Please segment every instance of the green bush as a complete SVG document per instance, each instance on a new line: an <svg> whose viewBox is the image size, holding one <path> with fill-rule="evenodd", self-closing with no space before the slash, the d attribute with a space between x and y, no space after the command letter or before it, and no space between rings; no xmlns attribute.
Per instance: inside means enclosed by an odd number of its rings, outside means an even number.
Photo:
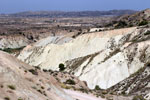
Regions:
<svg viewBox="0 0 150 100"><path fill-rule="evenodd" d="M4 100L10 100L10 98L8 97L4 97Z"/></svg>
<svg viewBox="0 0 150 100"><path fill-rule="evenodd" d="M9 88L13 90L16 90L16 87L13 85L8 85L8 89Z"/></svg>
<svg viewBox="0 0 150 100"><path fill-rule="evenodd" d="M29 73L30 72L34 75L38 75L38 72L34 69L29 69Z"/></svg>
<svg viewBox="0 0 150 100"><path fill-rule="evenodd" d="M83 88L80 88L79 91L81 91L83 93L87 93L88 95L88 90Z"/></svg>
<svg viewBox="0 0 150 100"><path fill-rule="evenodd" d="M43 68L43 72L48 72L48 70L44 69Z"/></svg>
<svg viewBox="0 0 150 100"><path fill-rule="evenodd" d="M142 96L136 95L138 96L134 96L132 100L145 100Z"/></svg>
<svg viewBox="0 0 150 100"><path fill-rule="evenodd" d="M38 66L34 66L36 70L37 69L40 70L42 69Z"/></svg>
<svg viewBox="0 0 150 100"><path fill-rule="evenodd" d="M24 100L22 98L18 98L18 100Z"/></svg>
<svg viewBox="0 0 150 100"><path fill-rule="evenodd" d="M95 90L101 90L99 86L97 84L95 87Z"/></svg>
<svg viewBox="0 0 150 100"><path fill-rule="evenodd" d="M148 23L148 21L144 20L140 22L139 25L140 26L147 25Z"/></svg>
<svg viewBox="0 0 150 100"><path fill-rule="evenodd" d="M76 84L74 80L68 79L65 83L67 84L74 85Z"/></svg>
<svg viewBox="0 0 150 100"><path fill-rule="evenodd" d="M2 51L9 53L13 53L19 51L20 51L25 47L21 47L19 48L10 48L0 49Z"/></svg>
<svg viewBox="0 0 150 100"><path fill-rule="evenodd" d="M127 23L124 21L119 21L116 27L114 28L122 28L127 27Z"/></svg>
<svg viewBox="0 0 150 100"><path fill-rule="evenodd" d="M65 69L65 68L64 64L60 63L62 64L59 64L59 71L64 71Z"/></svg>

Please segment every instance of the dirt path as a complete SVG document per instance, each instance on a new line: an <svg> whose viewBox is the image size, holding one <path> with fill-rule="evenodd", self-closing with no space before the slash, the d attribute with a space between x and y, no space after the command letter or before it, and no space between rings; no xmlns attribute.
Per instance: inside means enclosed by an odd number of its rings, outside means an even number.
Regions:
<svg viewBox="0 0 150 100"><path fill-rule="evenodd" d="M82 93L75 91L68 90L64 90L66 93L70 95L77 100L104 100L106 99L98 98L94 97L94 96L83 93Z"/></svg>

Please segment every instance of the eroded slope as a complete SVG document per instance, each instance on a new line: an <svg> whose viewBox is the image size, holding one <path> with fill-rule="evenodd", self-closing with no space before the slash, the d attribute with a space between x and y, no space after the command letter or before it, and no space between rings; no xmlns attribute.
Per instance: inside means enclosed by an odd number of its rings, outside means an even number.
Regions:
<svg viewBox="0 0 150 100"><path fill-rule="evenodd" d="M28 99L29 100L73 100L70 96L66 95L65 92L58 87L57 84L56 80L51 76L44 73L38 70L37 70L30 66L21 62L14 57L10 55L0 51L0 99L4 100L24 100Z"/></svg>
<svg viewBox="0 0 150 100"><path fill-rule="evenodd" d="M145 63L149 62L150 50L150 40L149 42L150 34L150 30L147 26L147 28L139 27L140 28L132 27L134 28L129 28L107 31L101 32L82 35L71 41L67 43L61 45L53 44L49 44L43 47L29 46L24 49L18 57L20 59L25 62L30 64L30 65L42 67L40 68L45 69L59 70L58 66L59 66L60 63L64 63L66 67L66 71L71 73L77 76L82 80L87 82L88 86L93 89L97 85L98 85L103 89L107 89L125 79L137 71L141 68L144 67Z"/></svg>

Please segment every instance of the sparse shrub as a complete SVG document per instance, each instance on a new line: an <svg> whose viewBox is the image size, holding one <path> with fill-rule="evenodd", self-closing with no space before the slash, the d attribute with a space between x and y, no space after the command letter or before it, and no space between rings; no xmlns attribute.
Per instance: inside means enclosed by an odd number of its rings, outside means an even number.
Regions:
<svg viewBox="0 0 150 100"><path fill-rule="evenodd" d="M9 88L12 90L16 90L16 87L13 85L8 85L8 89Z"/></svg>
<svg viewBox="0 0 150 100"><path fill-rule="evenodd" d="M101 90L99 86L97 84L95 87L95 90Z"/></svg>
<svg viewBox="0 0 150 100"><path fill-rule="evenodd" d="M127 23L124 21L119 21L116 27L114 28L123 28L127 26Z"/></svg>
<svg viewBox="0 0 150 100"><path fill-rule="evenodd" d="M50 69L47 71L52 73L54 72Z"/></svg>
<svg viewBox="0 0 150 100"><path fill-rule="evenodd" d="M132 100L145 100L142 96L136 95L138 96L134 96Z"/></svg>
<svg viewBox="0 0 150 100"><path fill-rule="evenodd" d="M42 94L42 91L40 89L36 91L38 91L38 92Z"/></svg>
<svg viewBox="0 0 150 100"><path fill-rule="evenodd" d="M76 84L74 80L68 79L65 83L67 84L74 85Z"/></svg>
<svg viewBox="0 0 150 100"><path fill-rule="evenodd" d="M48 70L44 69L43 68L43 72L48 72Z"/></svg>
<svg viewBox="0 0 150 100"><path fill-rule="evenodd" d="M18 98L18 100L24 100L22 98Z"/></svg>
<svg viewBox="0 0 150 100"><path fill-rule="evenodd" d="M88 90L83 88L81 88L78 90L84 93L88 93Z"/></svg>
<svg viewBox="0 0 150 100"><path fill-rule="evenodd" d="M60 83L61 88L67 89L71 89L72 87L73 86L68 86L62 83L61 85Z"/></svg>
<svg viewBox="0 0 150 100"><path fill-rule="evenodd" d="M102 93L100 96L101 98L105 98L105 97Z"/></svg>
<svg viewBox="0 0 150 100"><path fill-rule="evenodd" d="M78 32L77 35L79 35L83 32Z"/></svg>
<svg viewBox="0 0 150 100"><path fill-rule="evenodd" d="M41 70L41 68L39 66L35 66L35 68Z"/></svg>
<svg viewBox="0 0 150 100"><path fill-rule="evenodd" d="M34 86L31 87L36 90L37 88Z"/></svg>
<svg viewBox="0 0 150 100"><path fill-rule="evenodd" d="M150 31L146 31L148 32L144 33L144 35L150 35Z"/></svg>
<svg viewBox="0 0 150 100"><path fill-rule="evenodd" d="M60 63L62 64L59 64L59 71L64 71L65 69L64 64Z"/></svg>
<svg viewBox="0 0 150 100"><path fill-rule="evenodd" d="M135 26L132 24L127 25L130 27L131 27Z"/></svg>
<svg viewBox="0 0 150 100"><path fill-rule="evenodd" d="M13 53L19 51L20 51L25 47L21 47L19 48L10 48L0 49L1 50L8 53Z"/></svg>
<svg viewBox="0 0 150 100"><path fill-rule="evenodd" d="M72 30L69 30L69 32L72 32Z"/></svg>
<svg viewBox="0 0 150 100"><path fill-rule="evenodd" d="M122 95L126 95L126 92L124 91L123 90Z"/></svg>
<svg viewBox="0 0 150 100"><path fill-rule="evenodd" d="M144 20L140 22L139 25L140 26L147 25L148 23L148 21Z"/></svg>
<svg viewBox="0 0 150 100"><path fill-rule="evenodd" d="M5 86L1 85L0 86L2 88Z"/></svg>
<svg viewBox="0 0 150 100"><path fill-rule="evenodd" d="M108 93L105 89L104 91L103 89L102 94L108 94Z"/></svg>
<svg viewBox="0 0 150 100"><path fill-rule="evenodd" d="M38 74L37 70L33 69L29 69L29 73L30 72L34 75L38 75Z"/></svg>
<svg viewBox="0 0 150 100"><path fill-rule="evenodd" d="M10 100L10 98L8 97L4 97L4 100Z"/></svg>
<svg viewBox="0 0 150 100"><path fill-rule="evenodd" d="M24 70L25 73L27 73L27 70Z"/></svg>
<svg viewBox="0 0 150 100"><path fill-rule="evenodd" d="M42 85L41 88L41 89L45 89Z"/></svg>

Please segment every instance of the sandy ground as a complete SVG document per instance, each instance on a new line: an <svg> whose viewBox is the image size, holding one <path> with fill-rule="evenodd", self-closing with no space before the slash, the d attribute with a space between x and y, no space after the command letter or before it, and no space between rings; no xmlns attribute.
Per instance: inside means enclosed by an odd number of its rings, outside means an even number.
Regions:
<svg viewBox="0 0 150 100"><path fill-rule="evenodd" d="M105 100L107 99L97 98L94 96L83 93L82 93L75 91L68 90L64 90L66 93L70 95L77 100Z"/></svg>

